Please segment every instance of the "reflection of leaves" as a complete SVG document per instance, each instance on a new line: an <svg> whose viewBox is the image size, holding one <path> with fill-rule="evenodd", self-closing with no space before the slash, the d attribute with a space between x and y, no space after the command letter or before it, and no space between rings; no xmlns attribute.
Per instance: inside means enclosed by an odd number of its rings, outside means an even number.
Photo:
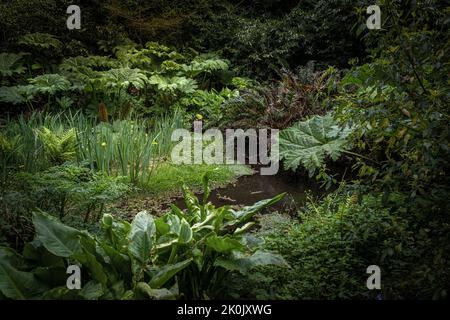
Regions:
<svg viewBox="0 0 450 320"><path fill-rule="evenodd" d="M347 147L347 142L346 138L352 130L349 129L339 130L335 124L331 115L324 116L316 116L304 122L300 122L289 128L282 131L280 135L280 155L284 162L285 168L295 170L301 165L305 167L312 174L317 168L321 166L326 156L330 156L335 161Z"/></svg>

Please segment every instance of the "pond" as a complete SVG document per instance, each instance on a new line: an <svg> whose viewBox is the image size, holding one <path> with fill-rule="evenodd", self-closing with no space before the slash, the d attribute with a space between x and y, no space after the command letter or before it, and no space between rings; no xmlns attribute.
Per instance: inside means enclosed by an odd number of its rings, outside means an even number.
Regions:
<svg viewBox="0 0 450 320"><path fill-rule="evenodd" d="M282 172L278 174L270 176L264 176L257 173L253 175L245 176L240 177L235 183L225 187L212 190L209 200L216 206L230 205L241 206L251 205L261 200L271 198L283 192L287 193L283 200L271 207L271 211L276 210L292 212L298 210L306 203L308 195L319 196L324 192L315 181L307 177L297 177ZM185 209L185 205L182 198L177 198L174 202L178 207Z"/></svg>

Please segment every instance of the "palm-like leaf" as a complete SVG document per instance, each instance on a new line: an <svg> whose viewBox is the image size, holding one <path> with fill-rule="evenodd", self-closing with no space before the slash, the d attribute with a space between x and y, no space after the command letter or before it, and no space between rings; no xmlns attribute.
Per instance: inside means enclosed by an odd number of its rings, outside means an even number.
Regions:
<svg viewBox="0 0 450 320"><path fill-rule="evenodd" d="M71 84L69 80L65 77L58 74L44 74L29 80L30 84L33 85L38 93L53 95L60 91L66 91L70 89Z"/></svg>
<svg viewBox="0 0 450 320"><path fill-rule="evenodd" d="M18 87L14 86L15 87L0 87L0 101L3 102L14 104L14 105L24 103L25 101L24 97L22 96Z"/></svg>
<svg viewBox="0 0 450 320"><path fill-rule="evenodd" d="M21 55L10 53L0 53L0 75L3 76L11 76L14 74L19 73L19 74L25 71L25 67L23 65L20 61L22 57Z"/></svg>
<svg viewBox="0 0 450 320"><path fill-rule="evenodd" d="M229 66L228 61L222 59L211 57L213 58L198 58L192 61L190 65L184 67L184 71L191 76L195 77L199 74L204 73L211 73L228 70Z"/></svg>
<svg viewBox="0 0 450 320"><path fill-rule="evenodd" d="M186 94L192 93L198 88L197 84L195 80L184 77L165 77L158 75L153 75L150 79L150 84L156 85L158 89L162 91L173 92L178 91L184 93L188 93Z"/></svg>
<svg viewBox="0 0 450 320"><path fill-rule="evenodd" d="M117 69L112 69L102 73L101 77L98 80L99 83L106 88L126 88L130 85L132 85L139 89L144 88L149 79L146 76L141 70L137 69L123 68Z"/></svg>
<svg viewBox="0 0 450 320"><path fill-rule="evenodd" d="M336 125L331 115L324 116L315 116L304 122L299 122L293 126L282 131L280 135L280 155L284 162L285 168L295 170L301 165L305 167L311 174L322 165L325 157L330 156L334 161L338 158L344 150L348 149L348 143L346 138L351 131L350 129L340 130Z"/></svg>
<svg viewBox="0 0 450 320"><path fill-rule="evenodd" d="M62 44L56 37L50 34L44 33L34 33L30 34L27 34L21 37L18 42L19 44L42 49L51 49L49 48L57 49L61 48Z"/></svg>

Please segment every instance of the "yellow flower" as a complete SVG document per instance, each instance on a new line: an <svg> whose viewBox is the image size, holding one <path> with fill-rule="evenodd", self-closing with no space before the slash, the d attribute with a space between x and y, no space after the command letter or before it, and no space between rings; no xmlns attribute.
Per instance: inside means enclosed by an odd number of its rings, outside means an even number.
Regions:
<svg viewBox="0 0 450 320"><path fill-rule="evenodd" d="M200 114L196 114L196 118L199 120L202 120L203 118L204 117Z"/></svg>
<svg viewBox="0 0 450 320"><path fill-rule="evenodd" d="M103 147L106 147L106 142L104 142L100 145Z"/></svg>

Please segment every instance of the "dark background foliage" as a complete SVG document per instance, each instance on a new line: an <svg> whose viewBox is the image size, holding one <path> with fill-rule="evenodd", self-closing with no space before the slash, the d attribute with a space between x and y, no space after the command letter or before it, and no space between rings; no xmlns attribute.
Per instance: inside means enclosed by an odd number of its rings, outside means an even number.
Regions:
<svg viewBox="0 0 450 320"><path fill-rule="evenodd" d="M280 1L276 0L242 1L183 0L173 1L78 1L82 11L82 30L68 31L66 27L66 8L72 1L59 0L55 1L45 0L36 1L10 0L2 3L0 24L2 32L2 47L11 49L11 45L15 45L15 40L24 34L38 32L56 35L65 45L64 55L75 55L85 52L95 52L99 41L109 45L119 44L127 37L141 44L151 41L160 41L167 44L202 51L215 52L232 61L243 74L266 78L274 75L277 68L284 67L294 68L311 60L319 61L321 65L329 65L346 66L349 58L363 55L364 47L358 36L353 32L356 15L355 7L364 7L369 1L336 0L332 1Z"/></svg>

